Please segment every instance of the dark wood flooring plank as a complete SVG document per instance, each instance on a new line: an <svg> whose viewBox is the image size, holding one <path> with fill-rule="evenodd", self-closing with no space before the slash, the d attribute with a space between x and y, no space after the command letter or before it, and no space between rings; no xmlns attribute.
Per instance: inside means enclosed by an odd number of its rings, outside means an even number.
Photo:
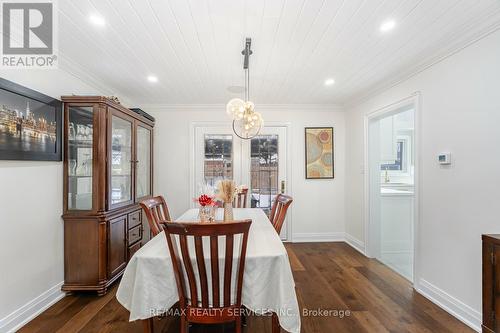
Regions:
<svg viewBox="0 0 500 333"><path fill-rule="evenodd" d="M116 290L114 290L106 295L101 297L94 301L88 304L83 308L74 316L61 327L56 333L78 332L96 316L111 300L115 299ZM116 286L112 289L117 289L116 284Z"/></svg>
<svg viewBox="0 0 500 333"><path fill-rule="evenodd" d="M82 295L75 295L69 297L75 297L75 301L70 303L64 310L56 314L48 315L44 312L34 320L22 328L19 332L26 333L36 333L55 332L80 311L84 307L91 302L96 300L97 296L93 295L86 294ZM57 303L52 307L56 307L59 305Z"/></svg>
<svg viewBox="0 0 500 333"><path fill-rule="evenodd" d="M389 332L371 312L367 311L355 311L354 313L353 311L353 316L357 319L366 331L374 333L389 333Z"/></svg>
<svg viewBox="0 0 500 333"><path fill-rule="evenodd" d="M370 280L370 282L380 290L383 290L384 294L388 297L395 303L418 320L426 328L435 332L440 332L453 333L433 317L422 310L422 307L416 304L417 300L410 298L405 298L390 284L385 281L380 276L364 267L357 267L356 269L362 274Z"/></svg>
<svg viewBox="0 0 500 333"><path fill-rule="evenodd" d="M306 272L295 272L294 275L296 281L297 289L301 291L304 302L302 306L309 310L313 310L320 309L328 311L343 311L350 310L345 299L343 299L335 290L331 282L325 276L326 272L329 272L329 266L323 265L324 261L324 254L316 255L307 255L299 249L296 252L299 259L304 265ZM335 329L340 332L363 332L365 331L356 318L348 316L341 318L337 316L330 315L325 317L321 316L306 317L304 320L318 321L319 326L323 326L323 329Z"/></svg>
<svg viewBox="0 0 500 333"><path fill-rule="evenodd" d="M342 317L332 315L326 316L301 316L302 333L346 332L359 333L369 332L392 333L416 332L421 333L471 333L471 329L425 298L414 291L410 283L387 267L375 260L367 258L345 243L298 243L286 245L296 285L296 290L300 309L319 310L331 310L350 311L350 315ZM78 333L142 333L142 322L128 322L129 314L118 302L115 297L117 284L110 290L108 295L101 297L88 293L71 295L58 302L19 331L23 333ZM271 333L271 317L250 315L242 332ZM177 333L179 329L179 319L170 317L154 320L155 333ZM208 326L192 325L189 333L234 332L234 325L218 325Z"/></svg>
<svg viewBox="0 0 500 333"><path fill-rule="evenodd" d="M286 245L285 247L287 251L292 271L304 271L305 269L300 261L297 257L294 251L292 246Z"/></svg>

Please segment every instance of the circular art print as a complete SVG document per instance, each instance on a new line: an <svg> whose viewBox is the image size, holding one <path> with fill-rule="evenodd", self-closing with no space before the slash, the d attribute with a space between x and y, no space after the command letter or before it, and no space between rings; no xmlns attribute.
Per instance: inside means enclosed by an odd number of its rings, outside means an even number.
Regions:
<svg viewBox="0 0 500 333"><path fill-rule="evenodd" d="M306 161L306 178L310 179L334 178L334 151L333 153L334 142L333 127L327 127L321 128L317 127L305 128L305 139Z"/></svg>

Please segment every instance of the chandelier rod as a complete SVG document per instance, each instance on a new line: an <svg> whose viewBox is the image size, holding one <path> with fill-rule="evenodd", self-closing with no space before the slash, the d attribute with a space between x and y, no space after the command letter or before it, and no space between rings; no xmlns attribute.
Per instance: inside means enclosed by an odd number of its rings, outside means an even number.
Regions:
<svg viewBox="0 0 500 333"><path fill-rule="evenodd" d="M249 59L253 52L251 49L251 38L246 38L245 45L245 49L241 52L244 56L244 60L243 67L245 71L245 101L249 101L250 80L249 65Z"/></svg>
<svg viewBox="0 0 500 333"><path fill-rule="evenodd" d="M250 75L248 67L246 70L245 68L245 101L249 101L250 89L250 81L249 77Z"/></svg>

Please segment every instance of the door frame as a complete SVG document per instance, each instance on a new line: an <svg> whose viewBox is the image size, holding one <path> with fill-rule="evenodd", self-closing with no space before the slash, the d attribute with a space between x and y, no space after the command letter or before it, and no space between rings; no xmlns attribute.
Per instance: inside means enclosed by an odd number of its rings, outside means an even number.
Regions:
<svg viewBox="0 0 500 333"><path fill-rule="evenodd" d="M190 208L195 208L195 204L192 199L196 196L195 190L196 174L196 170L195 166L196 160L196 142L195 137L197 128L204 127L228 127L232 130L230 121L195 121L190 123L190 135L189 133L190 147L189 164L190 168L189 187L190 187L188 200ZM293 146L292 137L292 125L290 122L278 121L266 121L263 127L284 127L286 130L286 181L287 179L286 192L293 197L292 178L293 173L292 168L291 153L292 155L291 147ZM287 214L287 227L286 242L293 242L292 234L293 226L292 220L293 212L293 205L289 207Z"/></svg>
<svg viewBox="0 0 500 333"><path fill-rule="evenodd" d="M396 110L409 105L414 105L414 201L413 224L413 285L414 289L418 289L419 283L419 260L420 236L419 229L422 206L421 193L422 184L421 165L421 149L422 145L421 136L422 123L421 118L421 92L416 92L396 102L375 110L369 113L364 116L364 215L364 238L365 242L364 251L365 256L372 258L375 256L372 250L373 245L370 239L371 214L370 207L371 198L370 193L371 188L370 165L370 124L372 120L395 113Z"/></svg>

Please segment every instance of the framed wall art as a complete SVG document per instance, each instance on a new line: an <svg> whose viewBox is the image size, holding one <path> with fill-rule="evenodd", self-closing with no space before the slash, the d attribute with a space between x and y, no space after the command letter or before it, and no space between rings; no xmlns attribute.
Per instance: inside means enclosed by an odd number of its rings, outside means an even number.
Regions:
<svg viewBox="0 0 500 333"><path fill-rule="evenodd" d="M305 157L306 161L305 165L306 175L306 179L330 179L334 178L334 131L333 127L305 127Z"/></svg>
<svg viewBox="0 0 500 333"><path fill-rule="evenodd" d="M7 80L0 78L0 160L30 160L61 161L62 157L61 151L62 133L62 103L58 100Z"/></svg>

